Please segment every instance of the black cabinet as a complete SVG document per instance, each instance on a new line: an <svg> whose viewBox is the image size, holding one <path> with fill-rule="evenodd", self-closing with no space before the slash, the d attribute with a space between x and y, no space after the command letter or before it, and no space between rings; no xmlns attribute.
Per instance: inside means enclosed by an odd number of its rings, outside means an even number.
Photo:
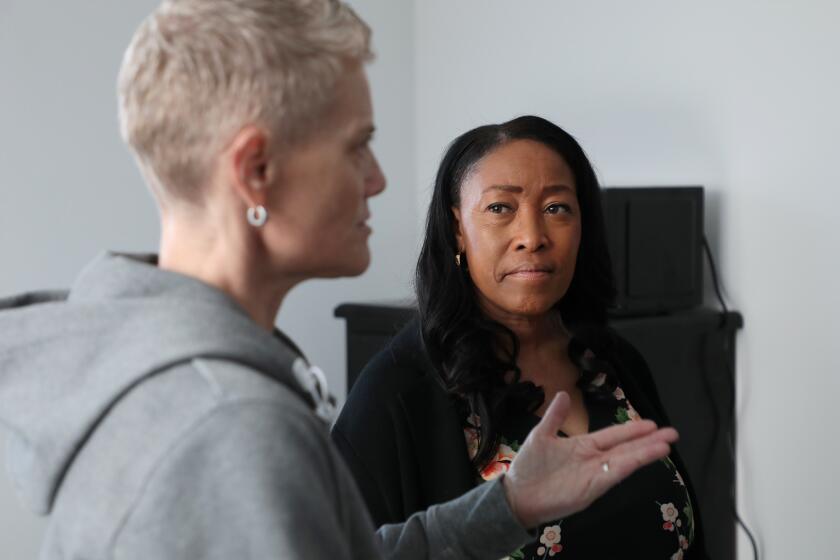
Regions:
<svg viewBox="0 0 840 560"><path fill-rule="evenodd" d="M682 435L678 447L696 487L710 557L714 560L735 559L735 526L733 512L735 465L729 442L730 435L734 439L735 371L735 332L744 325L740 314L733 312L722 314L714 310L702 308L668 315L611 319L610 325L636 346L649 363L663 403L673 423ZM365 365L403 325L416 316L416 310L410 306L381 304L344 304L335 309L335 315L347 321L348 391Z"/></svg>

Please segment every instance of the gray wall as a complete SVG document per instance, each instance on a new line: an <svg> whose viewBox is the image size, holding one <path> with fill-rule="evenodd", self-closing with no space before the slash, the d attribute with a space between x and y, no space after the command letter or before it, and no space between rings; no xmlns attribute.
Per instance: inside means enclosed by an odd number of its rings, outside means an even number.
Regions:
<svg viewBox="0 0 840 560"><path fill-rule="evenodd" d="M122 53L139 21L158 3L152 0L64 2L37 0L0 0L0 250L1 258L0 295L34 288L67 287L85 262L104 249L153 252L158 244L157 213L131 158L119 139L116 115L115 82ZM281 311L279 323L301 346L311 359L325 370L334 392L343 398L345 377L343 323L331 316L339 302L404 298L411 292L408 282L416 245L414 227L416 216L413 158L413 28L410 10L399 3L360 0L351 2L375 30L375 48L380 54L369 70L379 131L374 146L389 181L388 190L371 202L373 263L361 279L311 282L294 289ZM17 504L6 475L0 477L0 557L6 558L35 558L43 524Z"/></svg>

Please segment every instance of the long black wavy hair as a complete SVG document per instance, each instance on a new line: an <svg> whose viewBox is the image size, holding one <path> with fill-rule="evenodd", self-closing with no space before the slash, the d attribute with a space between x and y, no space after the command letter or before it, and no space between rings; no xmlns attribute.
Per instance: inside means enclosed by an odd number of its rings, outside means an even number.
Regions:
<svg viewBox="0 0 840 560"><path fill-rule="evenodd" d="M582 148L572 136L548 120L534 116L523 116L501 124L481 126L463 134L450 144L439 167L426 223L425 237L417 264L415 284L424 344L443 386L467 412L476 413L480 420L478 453L473 459L474 466L481 468L493 458L499 442L499 427L509 414L534 413L544 401L543 391L532 383L521 381L521 372L517 364L519 341L509 328L488 318L481 312L465 258L456 266L456 235L453 208L459 206L461 185L475 165L493 149L513 140L527 139L540 142L561 156L573 173L581 216L582 232L574 276L565 295L556 305L564 326L572 335L568 355L582 372L579 385L585 392L604 395L615 388L615 375L610 365L587 352L589 333L599 333L605 325L607 308L614 298L615 291L600 202L600 188L594 171ZM596 373L607 373L605 383L593 384Z"/></svg>

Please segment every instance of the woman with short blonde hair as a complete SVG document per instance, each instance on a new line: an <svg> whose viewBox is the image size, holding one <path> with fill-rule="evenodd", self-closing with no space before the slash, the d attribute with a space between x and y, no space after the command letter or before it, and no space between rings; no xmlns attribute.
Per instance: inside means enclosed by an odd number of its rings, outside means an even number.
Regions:
<svg viewBox="0 0 840 560"><path fill-rule="evenodd" d="M350 474L328 438L327 423L335 410L321 374L273 324L288 290L306 279L358 275L369 265L367 200L383 190L386 182L370 147L374 118L363 63L370 58L368 27L338 0L167 0L140 26L125 56L119 82L121 128L158 203L161 217L160 255L105 254L86 267L67 294L26 294L0 302L0 420L10 431L9 471L22 497L34 511L50 516L43 558L427 558L500 557L529 539L526 529L582 507L642 464L665 455L676 434L649 423L564 443L554 434L569 400L561 395L543 425L538 447L525 445L508 477L376 533ZM547 501L540 496L547 485L561 489Z"/></svg>

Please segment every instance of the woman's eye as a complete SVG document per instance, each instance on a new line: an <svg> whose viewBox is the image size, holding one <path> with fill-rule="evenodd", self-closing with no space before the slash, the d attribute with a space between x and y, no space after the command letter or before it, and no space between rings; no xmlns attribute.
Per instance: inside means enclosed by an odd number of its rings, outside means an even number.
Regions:
<svg viewBox="0 0 840 560"><path fill-rule="evenodd" d="M569 206L565 204L556 203L549 205L546 209L546 213L552 214L569 213L571 210Z"/></svg>
<svg viewBox="0 0 840 560"><path fill-rule="evenodd" d="M487 210L493 213L499 214L504 212L510 208L506 205L501 203L495 203L488 206Z"/></svg>
<svg viewBox="0 0 840 560"><path fill-rule="evenodd" d="M353 151L352 156L359 164L363 164L369 156L370 152L370 148L368 143L364 143L355 147Z"/></svg>

